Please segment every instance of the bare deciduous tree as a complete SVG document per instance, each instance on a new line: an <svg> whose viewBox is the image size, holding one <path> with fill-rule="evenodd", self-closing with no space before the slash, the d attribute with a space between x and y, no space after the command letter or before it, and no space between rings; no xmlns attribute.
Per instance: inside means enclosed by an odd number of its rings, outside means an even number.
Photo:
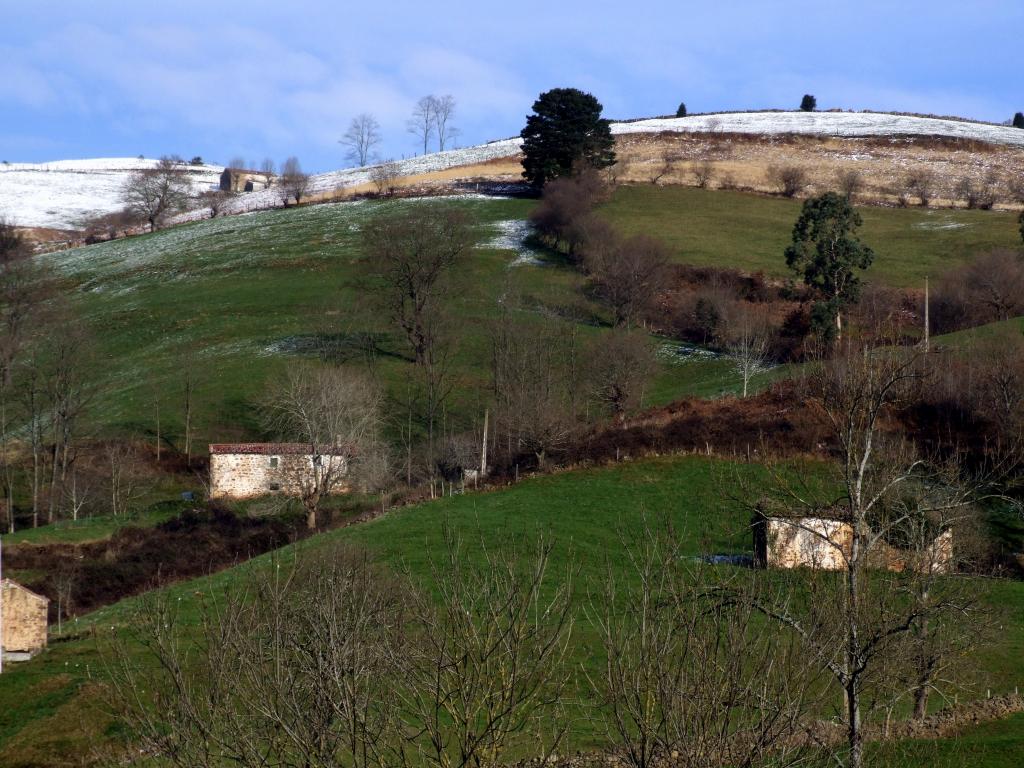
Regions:
<svg viewBox="0 0 1024 768"><path fill-rule="evenodd" d="M554 584L549 572L551 545L542 542L529 558L486 552L478 567L448 532L445 553L433 564L434 590L423 594L419 584L394 578L358 550L336 546L318 555L300 552L298 563L275 561L265 570L254 570L238 589L202 596L198 626L179 612L179 604L164 593L143 600L126 637L114 644L108 701L135 741L132 747L179 768L233 765L248 768L375 768L431 765L446 768L495 765L515 739L530 736L534 748L547 758L563 731L553 724L568 676L565 658L571 628L569 580Z"/></svg>
<svg viewBox="0 0 1024 768"><path fill-rule="evenodd" d="M968 209L974 209L989 210L994 207L998 199L997 192L997 180L993 173L989 172L978 181L970 176L963 176L956 185L955 192L956 196L963 200Z"/></svg>
<svg viewBox="0 0 1024 768"><path fill-rule="evenodd" d="M765 632L756 608L759 591L756 581L715 573L712 566L687 561L675 536L668 530L653 530L646 524L623 544L624 559L629 565L629 575L619 580L610 566L601 588L592 598L588 614L604 649L604 666L587 679L601 708L603 725L622 762L634 768L667 765L701 767L794 764L810 740L802 737L806 719L813 713L818 676L800 644L783 632Z"/></svg>
<svg viewBox="0 0 1024 768"><path fill-rule="evenodd" d="M393 160L389 160L370 169L369 175L378 195L386 196L390 196L394 194L398 181L401 177L401 165Z"/></svg>
<svg viewBox="0 0 1024 768"><path fill-rule="evenodd" d="M884 707L907 690L934 686L939 681L920 660L933 628L958 625L968 631L978 609L977 597L947 586L956 582L946 577L951 555L946 545L936 543L939 536L975 514L973 504L979 490L954 462L923 459L902 439L886 434L880 426L890 409L900 403L921 375L919 356L870 349L852 353L822 367L812 380L811 392L829 424L839 452L838 498L777 478L778 502L796 525L834 551L843 565L838 574L812 569L806 570L803 590L758 603L760 609L783 628L795 633L842 693L842 715L847 736L840 760L851 768L864 765L864 720L873 708ZM832 542L826 532L801 523L805 517L823 514L850 527L848 543Z"/></svg>
<svg viewBox="0 0 1024 768"><path fill-rule="evenodd" d="M449 148L452 141L457 135L458 131L451 123L455 116L456 102L452 95L427 97L432 99L432 108L434 127L438 142L438 150L442 152Z"/></svg>
<svg viewBox="0 0 1024 768"><path fill-rule="evenodd" d="M533 555L518 558L515 552L498 554L486 550L479 566L446 525L443 561L433 563L433 582L439 596L438 603L420 598L413 603L413 617L419 632L403 676L409 685L398 687L412 754L403 753L402 765L425 763L443 768L497 765L514 737L525 732L533 735L533 748L544 765L565 732L556 717L569 677L565 662L572 625L571 606L571 572L555 582L549 573L552 543L540 540Z"/></svg>
<svg viewBox="0 0 1024 768"><path fill-rule="evenodd" d="M653 238L642 235L638 235L622 240L600 239L595 246L584 249L584 266L590 272L596 294L613 308L616 324L629 326L637 322L657 294L664 286L665 273L669 259L665 246Z"/></svg>
<svg viewBox="0 0 1024 768"><path fill-rule="evenodd" d="M378 460L385 451L380 437L382 395L380 388L363 374L343 368L305 365L291 367L269 392L264 404L268 427L284 439L303 445L304 456L285 467L291 485L298 491L307 515L307 527L316 529L318 511L323 499L346 484L352 487L375 482L380 469Z"/></svg>
<svg viewBox="0 0 1024 768"><path fill-rule="evenodd" d="M351 161L357 163L360 168L367 165L374 153L374 148L381 143L380 125L374 116L368 113L363 113L353 118L347 130L339 142L347 148L347 158Z"/></svg>
<svg viewBox="0 0 1024 768"><path fill-rule="evenodd" d="M770 368L770 352L771 336L764 324L754 317L749 310L741 312L737 320L728 330L727 348L733 368L742 380L742 397L747 397L749 385L754 376Z"/></svg>
<svg viewBox="0 0 1024 768"><path fill-rule="evenodd" d="M906 190L917 197L923 207L928 207L932 199L936 185L936 176L932 170L925 168L919 168L911 170L906 176L904 183Z"/></svg>
<svg viewBox="0 0 1024 768"><path fill-rule="evenodd" d="M435 100L433 96L424 96L418 101L413 110L412 115L407 122L407 130L417 138L417 142L422 145L423 155L429 151L430 140L434 135L436 129L435 106Z"/></svg>
<svg viewBox="0 0 1024 768"><path fill-rule="evenodd" d="M310 187L310 177L302 169L298 158L293 156L286 159L282 166L278 184L282 202L286 207L292 198L298 206L307 194Z"/></svg>
<svg viewBox="0 0 1024 768"><path fill-rule="evenodd" d="M441 211L429 206L415 206L407 208L390 210L376 217L363 228L362 238L367 267L379 301L393 323L403 334L416 363L422 365L428 361L443 311L442 305L452 275L474 243L474 238L462 213L447 209Z"/></svg>
<svg viewBox="0 0 1024 768"><path fill-rule="evenodd" d="M105 456L107 465L108 497L110 504L110 513L116 517L127 517L134 513L136 503L146 494L147 486L144 470L138 453L133 445L125 440L109 443L105 450Z"/></svg>
<svg viewBox="0 0 1024 768"><path fill-rule="evenodd" d="M683 158L673 149L666 147L661 153L660 157L654 161L651 167L650 176L650 180L651 184L655 185L659 184L661 180L672 173L676 164Z"/></svg>
<svg viewBox="0 0 1024 768"><path fill-rule="evenodd" d="M155 167L136 171L130 175L123 188L122 196L126 209L148 222L151 231L155 231L158 225L166 216L182 210L186 207L192 191L192 186L180 160L164 156Z"/></svg>
<svg viewBox="0 0 1024 768"><path fill-rule="evenodd" d="M863 174L857 168L842 170L837 176L837 186L840 192L851 200L855 199L863 188L864 184Z"/></svg>
<svg viewBox="0 0 1024 768"><path fill-rule="evenodd" d="M711 184L715 176L715 166L713 162L709 160L705 160L696 164L693 169L696 184L700 189L708 188Z"/></svg>
<svg viewBox="0 0 1024 768"><path fill-rule="evenodd" d="M1005 249L999 249L977 256L962 273L963 286L975 301L989 309L994 320L1006 320L1024 310L1024 257L1019 253Z"/></svg>
<svg viewBox="0 0 1024 768"><path fill-rule="evenodd" d="M230 192L218 189L205 192L200 195L200 200L207 205L210 210L210 218L215 218L223 211L225 206L233 198Z"/></svg>
<svg viewBox="0 0 1024 768"><path fill-rule="evenodd" d="M256 572L242 588L202 600L199 627L186 630L176 602L161 594L144 600L131 625L129 636L116 645L111 667L110 702L121 721L129 724L138 748L178 768L233 765L248 768L327 768L339 765L368 768L393 765L388 756L402 753L392 694L406 620L403 595L396 582L371 564L365 553L337 545L319 556L305 555L296 563L275 561L270 572Z"/></svg>
<svg viewBox="0 0 1024 768"><path fill-rule="evenodd" d="M539 327L514 322L506 310L492 332L492 380L496 406L496 432L504 442L508 454L513 457L522 452L532 453L540 466L544 466L548 453L566 445L577 423L583 366L576 331L554 320Z"/></svg>
<svg viewBox="0 0 1024 768"><path fill-rule="evenodd" d="M49 294L47 272L38 262L30 258L31 250L19 231L11 223L0 219L0 462L3 468L3 497L7 511L6 528L14 533L13 499L15 462L10 460L9 442L19 425L12 412L18 395L15 391L14 377L33 329L39 326L38 320Z"/></svg>
<svg viewBox="0 0 1024 768"><path fill-rule="evenodd" d="M655 367L655 357L650 341L645 333L622 330L615 330L605 338L593 344L588 351L588 378L593 398L604 409L613 415L620 417L628 410L641 404L643 391Z"/></svg>

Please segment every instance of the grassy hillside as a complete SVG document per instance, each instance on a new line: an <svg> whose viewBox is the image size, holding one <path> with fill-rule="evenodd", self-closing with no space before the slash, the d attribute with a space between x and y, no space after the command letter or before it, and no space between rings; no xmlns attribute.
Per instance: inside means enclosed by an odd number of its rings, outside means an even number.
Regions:
<svg viewBox="0 0 1024 768"><path fill-rule="evenodd" d="M601 308L583 295L581 275L524 247L521 235L507 233L531 210L531 201L499 199L447 199L443 200L332 204L205 221L151 234L48 256L97 339L101 378L93 414L102 430L139 436L153 434L158 404L165 436L181 438L186 370L191 370L195 383L196 443L259 436L261 427L252 406L265 391L267 381L296 359L316 357L319 347L328 342L352 365L368 365L365 355L345 344L359 333L377 333L378 353L369 363L399 401L411 368L398 339L391 336L356 281L360 223L382 205L419 205L457 207L464 210L477 227L479 245L456 281L452 304L459 331L456 364L458 383L451 412L468 420L478 417L488 378L488 321L497 316L500 300L516 296L526 309L523 321L554 315L576 322L584 341L606 333ZM724 360L707 365L666 355L647 402L661 404L690 391L713 396L736 388L735 377Z"/></svg>
<svg viewBox="0 0 1024 768"><path fill-rule="evenodd" d="M666 242L680 263L728 267L780 277L791 277L782 255L791 238L792 228L800 212L802 201L730 191L709 191L687 187L628 186L620 188L601 213L623 232L651 234ZM1020 236L1015 213L986 211L871 208L860 208L864 222L860 237L876 251L876 260L865 278L898 287L922 287L925 276L934 278L979 252L998 247L1019 248Z"/></svg>
<svg viewBox="0 0 1024 768"><path fill-rule="evenodd" d="M614 556L621 546L620 535L640 529L642 518L671 520L685 539L686 554L710 552L749 552L748 512L732 498L765 479L763 468L705 457L656 458L529 479L507 489L441 500L399 510L377 521L313 538L299 546L314 547L341 540L354 541L376 553L384 564L404 567L425 585L430 579L429 558L443 549L441 522L447 520L463 535L469 557L481 557L479 544L495 549L544 534L555 542L551 571L556 577L573 570L579 607L607 563L621 576L627 573L624 561ZM124 623L139 602L132 598L83 618L73 628L73 639L55 641L48 652L29 663L10 668L0 679L0 765L29 765L45 756L72 761L84 753L89 740L116 737L118 732L97 704L90 681L104 676L101 638ZM1024 657L1024 584L998 583L991 598L1010 608L1011 616L997 648L979 657L974 690L1006 691L1023 682L1020 658ZM266 556L210 577L170 587L170 593L193 620L202 596L239 583L250 569L265 567ZM594 636L582 615L574 632L574 658L582 665L593 665ZM574 728L571 749L599 744L591 724L581 718ZM1022 736L996 730L990 738L1019 750L1024 744ZM817 476L822 466L811 464L799 468L804 475ZM979 581L979 590L992 590L990 586Z"/></svg>
<svg viewBox="0 0 1024 768"><path fill-rule="evenodd" d="M523 200L469 198L427 201L363 202L316 206L217 219L49 256L97 339L102 376L93 417L103 431L141 436L153 433L158 403L165 436L180 438L186 368L196 381L195 409L197 442L257 437L261 430L252 405L264 393L267 380L297 358L315 356L318 346L328 341L355 365L366 364L361 353L345 345L358 333L379 333L385 329L355 282L360 222L382 205L454 206L463 209L477 226L479 246L459 277L453 302L459 330L458 383L450 413L467 424L478 418L487 381L488 320L496 315L501 297L519 296L529 316L555 315L575 321L584 340L604 333L602 310L584 295L581 275L522 246L521 224L534 203ZM682 262L728 266L786 276L782 255L800 202L739 193L671 187L636 186L620 188L602 213L625 231L651 233L666 240ZM868 278L899 285L917 285L925 274L935 275L984 248L1013 245L1018 237L1012 216L992 212L865 209L864 238L879 254ZM736 389L737 381L726 360L685 358L663 353L661 367L645 393L647 404L661 404L687 393L713 397ZM383 334L372 365L399 401L411 367L396 338Z"/></svg>

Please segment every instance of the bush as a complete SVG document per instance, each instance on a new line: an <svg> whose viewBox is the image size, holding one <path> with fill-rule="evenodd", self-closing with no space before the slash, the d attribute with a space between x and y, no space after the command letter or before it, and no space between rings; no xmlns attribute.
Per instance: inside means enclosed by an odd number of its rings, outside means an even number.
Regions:
<svg viewBox="0 0 1024 768"><path fill-rule="evenodd" d="M863 175L858 169L848 169L839 172L837 179L837 188L845 196L852 201L863 188Z"/></svg>
<svg viewBox="0 0 1024 768"><path fill-rule="evenodd" d="M776 186L783 195L790 198L794 197L800 192L807 187L807 172L803 167L795 165L786 165L782 166L770 166L767 170L767 176L769 184Z"/></svg>
<svg viewBox="0 0 1024 768"><path fill-rule="evenodd" d="M530 220L543 240L550 246L563 249L577 263L582 257L582 248L588 240L596 241L610 236L610 228L591 214L595 206L608 199L609 189L597 171L590 169L578 174L553 180L545 186L541 202L530 215Z"/></svg>
<svg viewBox="0 0 1024 768"><path fill-rule="evenodd" d="M715 168L714 163L709 160L705 160L697 164L694 168L694 174L697 186L702 189L710 186L715 174Z"/></svg>
<svg viewBox="0 0 1024 768"><path fill-rule="evenodd" d="M968 264L950 271L940 279L932 300L931 313L932 327L935 333L945 333L1010 318L1024 313L1024 257L1013 251L1001 249L979 255Z"/></svg>
<svg viewBox="0 0 1024 768"><path fill-rule="evenodd" d="M934 172L929 169L919 168L909 172L905 178L905 189L912 194L918 197L920 204L924 207L928 207L931 202L936 183L936 178Z"/></svg>

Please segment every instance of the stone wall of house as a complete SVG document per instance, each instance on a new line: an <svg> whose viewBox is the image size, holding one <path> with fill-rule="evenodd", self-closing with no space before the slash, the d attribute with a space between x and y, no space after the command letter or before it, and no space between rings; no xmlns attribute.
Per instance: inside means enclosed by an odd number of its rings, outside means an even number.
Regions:
<svg viewBox="0 0 1024 768"><path fill-rule="evenodd" d="M48 620L47 616L48 600L9 580L4 580L0 586L0 611L2 611L2 647L5 652L36 652L46 647Z"/></svg>
<svg viewBox="0 0 1024 768"><path fill-rule="evenodd" d="M219 187L222 191L241 192L266 190L272 183L270 175L265 173L233 169L225 169L221 174Z"/></svg>
<svg viewBox="0 0 1024 768"><path fill-rule="evenodd" d="M755 524L755 560L767 568L793 568L806 567L824 570L840 570L846 568L848 557L852 550L853 530L851 524L824 518L805 517L792 519L780 518L767 518ZM953 535L948 529L940 535L926 548L916 551L904 550L879 540L872 548L868 561L871 567L899 572L909 568L919 572L949 573L954 568Z"/></svg>
<svg viewBox="0 0 1024 768"><path fill-rule="evenodd" d="M210 455L210 495L214 498L232 498L241 499L258 497L278 493L289 495L299 495L304 484L312 482L314 478L313 459L312 455L289 454L275 455L239 453L215 453ZM343 492L347 490L344 480L346 470L343 457L322 456L320 460L342 462L333 474L337 477L330 492Z"/></svg>
<svg viewBox="0 0 1024 768"><path fill-rule="evenodd" d="M851 551L852 529L848 524L828 519L806 517L791 520L776 518L766 520L767 548L765 562L768 568L786 568L809 567L824 570L839 570L846 567L845 557Z"/></svg>

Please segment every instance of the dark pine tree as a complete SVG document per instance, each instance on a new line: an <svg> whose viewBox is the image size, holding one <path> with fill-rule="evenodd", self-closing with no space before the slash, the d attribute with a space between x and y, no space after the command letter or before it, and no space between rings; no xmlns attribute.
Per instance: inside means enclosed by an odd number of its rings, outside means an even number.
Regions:
<svg viewBox="0 0 1024 768"><path fill-rule="evenodd" d="M557 88L541 94L533 106L533 113L527 117L527 124L520 134L523 139L523 176L534 186L541 187L548 181L569 174L578 166L605 168L615 163L614 140L611 134L609 121L601 117L602 105L594 96L574 88Z"/></svg>
<svg viewBox="0 0 1024 768"><path fill-rule="evenodd" d="M1018 111L1014 116L1012 124L1013 124L1013 127L1020 128L1024 129L1024 113Z"/></svg>
<svg viewBox="0 0 1024 768"><path fill-rule="evenodd" d="M801 101L800 110L809 112L814 111L817 107L816 97L811 94L805 94Z"/></svg>
<svg viewBox="0 0 1024 768"><path fill-rule="evenodd" d="M681 102L677 108L676 117L685 117L687 114L687 109L685 103Z"/></svg>

